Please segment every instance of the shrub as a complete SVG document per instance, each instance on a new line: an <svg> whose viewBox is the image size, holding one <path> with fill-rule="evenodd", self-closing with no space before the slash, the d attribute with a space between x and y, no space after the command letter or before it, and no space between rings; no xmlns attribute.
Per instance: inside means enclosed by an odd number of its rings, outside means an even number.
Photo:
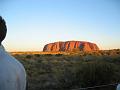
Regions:
<svg viewBox="0 0 120 90"><path fill-rule="evenodd" d="M33 56L40 57L40 54L36 54Z"/></svg>
<svg viewBox="0 0 120 90"><path fill-rule="evenodd" d="M64 54L55 54L55 56L62 56Z"/></svg>
<svg viewBox="0 0 120 90"><path fill-rule="evenodd" d="M99 61L91 61L89 62L84 62L83 64L78 67L78 72L77 70L76 77L77 79L76 84L78 84L78 86L83 87L95 86L96 85L101 85L113 83L120 81L120 73L119 75L120 71L119 68L115 64L107 63L109 62ZM119 70L119 74L118 72Z"/></svg>
<svg viewBox="0 0 120 90"><path fill-rule="evenodd" d="M32 57L32 55L27 55L26 57L27 59L31 59Z"/></svg>

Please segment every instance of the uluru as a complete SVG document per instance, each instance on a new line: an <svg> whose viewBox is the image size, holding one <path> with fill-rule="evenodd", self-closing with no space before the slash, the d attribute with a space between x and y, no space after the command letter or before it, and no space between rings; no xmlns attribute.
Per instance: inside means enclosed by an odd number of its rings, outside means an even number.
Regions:
<svg viewBox="0 0 120 90"><path fill-rule="evenodd" d="M99 50L99 47L94 43L89 42L85 41L68 41L62 42L64 41L58 41L60 42L55 42L46 44L43 49L44 52L52 52L56 51L54 52L59 51L72 51L76 49L79 49L81 51L95 51Z"/></svg>

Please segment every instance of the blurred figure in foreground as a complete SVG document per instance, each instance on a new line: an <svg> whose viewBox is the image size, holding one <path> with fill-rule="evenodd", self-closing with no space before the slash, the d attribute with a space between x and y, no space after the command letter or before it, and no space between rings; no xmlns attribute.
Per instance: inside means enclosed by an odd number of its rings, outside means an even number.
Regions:
<svg viewBox="0 0 120 90"><path fill-rule="evenodd" d="M120 90L120 83L119 85L118 83L117 88L116 90Z"/></svg>
<svg viewBox="0 0 120 90"><path fill-rule="evenodd" d="M7 27L5 22L3 18L0 16L0 90L25 90L26 88L26 73L24 68L22 64L17 60L13 57L8 54L5 50L1 43L2 43L2 42L6 36L7 31Z"/></svg>

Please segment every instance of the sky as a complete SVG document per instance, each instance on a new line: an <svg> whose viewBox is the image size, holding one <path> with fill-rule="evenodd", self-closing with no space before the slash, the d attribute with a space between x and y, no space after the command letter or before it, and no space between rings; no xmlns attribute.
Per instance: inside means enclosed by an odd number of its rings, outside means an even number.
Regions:
<svg viewBox="0 0 120 90"><path fill-rule="evenodd" d="M7 35L4 41L3 42L4 47L9 51L42 51L43 48L45 44L58 41L67 41L74 40L83 41L87 41L95 43L99 46L100 49L116 49L120 48L120 1L118 0L0 0L0 15L5 19L7 27Z"/></svg>

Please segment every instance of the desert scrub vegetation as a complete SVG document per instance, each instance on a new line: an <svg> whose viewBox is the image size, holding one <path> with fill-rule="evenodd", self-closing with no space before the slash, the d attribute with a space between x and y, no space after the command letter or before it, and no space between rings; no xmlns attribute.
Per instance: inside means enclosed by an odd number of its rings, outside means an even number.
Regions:
<svg viewBox="0 0 120 90"><path fill-rule="evenodd" d="M74 52L67 54L44 54L14 54L13 56L19 60L23 64L25 68L27 73L28 89L29 90L70 90L80 88L90 87L94 86L103 85L109 84L116 83L120 82L120 50L118 49L116 50L111 50L91 52L77 52L79 51L72 53ZM93 90L115 90L115 87L109 87L104 87L96 89Z"/></svg>

